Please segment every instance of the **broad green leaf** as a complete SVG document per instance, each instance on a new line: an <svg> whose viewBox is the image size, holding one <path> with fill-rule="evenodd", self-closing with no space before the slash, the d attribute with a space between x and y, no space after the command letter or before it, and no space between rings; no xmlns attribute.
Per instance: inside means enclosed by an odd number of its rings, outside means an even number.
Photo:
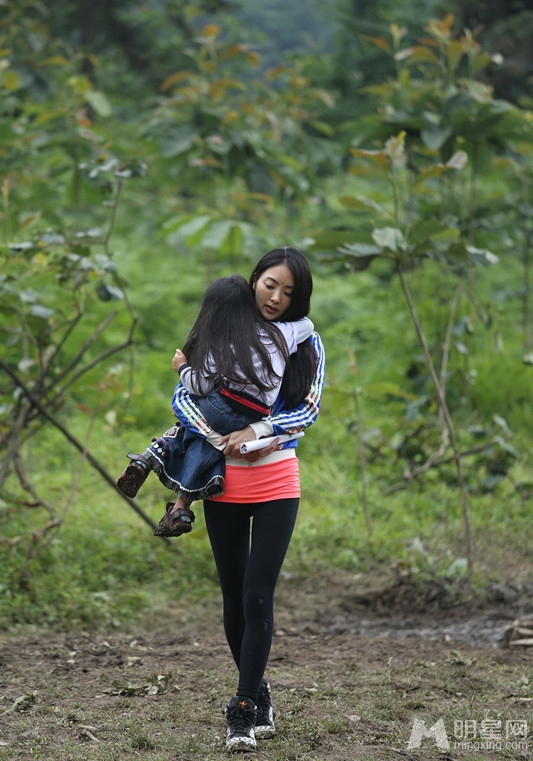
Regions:
<svg viewBox="0 0 533 761"><path fill-rule="evenodd" d="M25 373L29 370L36 365L36 364L35 360L31 359L27 358L29 359L23 359L19 362L17 366L20 372Z"/></svg>
<svg viewBox="0 0 533 761"><path fill-rule="evenodd" d="M372 237L378 246L385 248L397 253L405 248L405 241L402 233L398 228L386 227L384 228L378 228L373 230Z"/></svg>
<svg viewBox="0 0 533 761"><path fill-rule="evenodd" d="M189 245L194 244L201 236L202 231L214 219L209 214L191 218L188 217L175 219L167 221L163 227L167 236L175 236L175 239L186 239Z"/></svg>
<svg viewBox="0 0 533 761"><path fill-rule="evenodd" d="M260 67L261 61L261 56L256 52L251 50L247 50L245 54L247 60L250 64L256 68Z"/></svg>
<svg viewBox="0 0 533 761"><path fill-rule="evenodd" d="M459 579L465 577L467 572L468 566L468 562L466 558L457 558L451 564L446 572L446 577L454 579Z"/></svg>
<svg viewBox="0 0 533 761"><path fill-rule="evenodd" d="M187 152L193 147L199 135L198 129L191 125L187 125L177 129L173 130L172 134L161 139L160 141L161 149L161 153L164 158L172 158Z"/></svg>
<svg viewBox="0 0 533 761"><path fill-rule="evenodd" d="M432 126L440 126L442 119L442 114L432 111L425 109L422 114L425 120Z"/></svg>
<svg viewBox="0 0 533 761"><path fill-rule="evenodd" d="M381 249L377 246L371 244L361 243L345 243L342 247L338 247L339 252L348 254L355 257L373 257L381 255Z"/></svg>
<svg viewBox="0 0 533 761"><path fill-rule="evenodd" d="M493 443L495 443L500 449L509 454L515 459L520 459L520 455L517 449L511 445L504 439L500 436L495 436L493 439ZM506 434L508 430L508 433L511 430L507 429Z"/></svg>
<svg viewBox="0 0 533 761"><path fill-rule="evenodd" d="M415 187L423 183L428 180L438 177L446 171L446 166L442 164L435 164L430 167L424 169L420 172L416 176L413 183Z"/></svg>
<svg viewBox="0 0 533 761"><path fill-rule="evenodd" d="M405 57L405 60L410 63L416 63L427 62L439 64L439 60L437 56L428 48L424 46L414 46L410 51L409 55Z"/></svg>
<svg viewBox="0 0 533 761"><path fill-rule="evenodd" d="M217 249L221 249L234 224L233 220L219 220L211 223L205 230L201 238L201 244L207 248Z"/></svg>
<svg viewBox="0 0 533 761"><path fill-rule="evenodd" d="M276 176L282 185L287 185L297 191L305 193L309 191L310 185L309 180L300 171L296 170L289 166L279 166L277 172L273 170L272 174Z"/></svg>
<svg viewBox="0 0 533 761"><path fill-rule="evenodd" d="M282 154L277 157L283 162L284 165L297 172L302 172L304 169L302 162L297 159L293 156L286 154Z"/></svg>
<svg viewBox="0 0 533 761"><path fill-rule="evenodd" d="M392 97L394 93L394 85L392 81L384 84L369 85L363 88L361 88L361 92L365 94L371 94L376 96L379 98L387 99Z"/></svg>
<svg viewBox="0 0 533 761"><path fill-rule="evenodd" d="M335 108L335 100L332 94L328 91L321 88L316 88L311 92L320 100L326 105L331 108Z"/></svg>
<svg viewBox="0 0 533 761"><path fill-rule="evenodd" d="M380 213L381 214L385 214L387 213L384 207L379 204L372 199L367 197L357 196L338 196L338 199L342 206L353 209L362 209L366 211L371 209Z"/></svg>
<svg viewBox="0 0 533 761"><path fill-rule="evenodd" d="M410 400L414 398L413 394L406 391L399 385L391 382L379 382L365 386L365 394L369 397L377 401L386 399L387 398L395 398L405 400Z"/></svg>
<svg viewBox="0 0 533 761"><path fill-rule="evenodd" d="M447 226L435 218L431 219L421 218L415 223L412 228L409 235L409 242L412 244L417 245L422 243L447 230Z"/></svg>
<svg viewBox="0 0 533 761"><path fill-rule="evenodd" d="M335 250L340 246L347 244L351 238L360 237L357 232L348 230L321 230L312 235L314 241L313 248L317 248L325 250Z"/></svg>
<svg viewBox="0 0 533 761"><path fill-rule="evenodd" d="M54 314L54 310L43 306L39 304L33 304L30 308L30 313L34 316L44 319L48 319Z"/></svg>
<svg viewBox="0 0 533 761"><path fill-rule="evenodd" d="M181 82L190 78L194 76L193 72L189 71L178 71L168 76L160 86L160 88L163 92L169 89L176 83Z"/></svg>
<svg viewBox="0 0 533 761"><path fill-rule="evenodd" d="M223 255L230 256L241 253L243 245L244 233L241 225L233 223L232 224L221 246L220 250Z"/></svg>
<svg viewBox="0 0 533 761"><path fill-rule="evenodd" d="M321 120L310 120L310 125L319 132L331 138L335 137L335 131L333 127L329 124Z"/></svg>
<svg viewBox="0 0 533 761"><path fill-rule="evenodd" d="M112 108L110 103L106 96L100 91L91 90L84 95L87 101L98 114L99 116L104 117L110 116L112 112Z"/></svg>
<svg viewBox="0 0 533 761"><path fill-rule="evenodd" d="M124 299L124 294L122 290L118 288L104 283L100 283L97 288L97 292L99 299L106 302L109 301L116 301Z"/></svg>
<svg viewBox="0 0 533 761"><path fill-rule="evenodd" d="M448 65L452 73L454 73L463 55L463 47L460 42L456 40L452 40L449 44L446 53L448 61Z"/></svg>
<svg viewBox="0 0 533 761"><path fill-rule="evenodd" d="M451 244L445 251L446 259L451 261L455 263L466 263L468 259L468 255L465 244L461 241L456 241Z"/></svg>
<svg viewBox="0 0 533 761"><path fill-rule="evenodd" d="M384 169L388 169L391 161L384 150L375 151L371 150L366 150L355 148L351 148L350 151L354 157L362 157L367 159Z"/></svg>
<svg viewBox="0 0 533 761"><path fill-rule="evenodd" d="M477 103L485 104L493 101L493 95L492 88L481 82L469 79L463 81L468 92Z"/></svg>
<svg viewBox="0 0 533 761"><path fill-rule="evenodd" d="M431 127L423 130L421 133L421 137L424 144L431 150L438 151L450 137L453 131L448 127Z"/></svg>
<svg viewBox="0 0 533 761"><path fill-rule="evenodd" d="M20 290L18 295L19 299L22 303L34 304L38 300L38 295L35 291L31 290Z"/></svg>
<svg viewBox="0 0 533 761"><path fill-rule="evenodd" d="M493 417L493 421L504 431L507 436L511 435L511 430L506 420L501 416L497 414L496 413Z"/></svg>
<svg viewBox="0 0 533 761"><path fill-rule="evenodd" d="M362 35L363 39L365 39L390 54L392 53L392 49L390 43L386 40L380 37L371 36L367 35Z"/></svg>
<svg viewBox="0 0 533 761"><path fill-rule="evenodd" d="M468 159L468 155L464 150L459 150L454 153L446 163L445 167L449 168L459 170L463 168L467 165Z"/></svg>
<svg viewBox="0 0 533 761"><path fill-rule="evenodd" d="M394 54L394 59L396 62L400 62L404 60L405 60L411 56L413 52L413 47L408 47L410 48L405 48L398 51Z"/></svg>
<svg viewBox="0 0 533 761"><path fill-rule="evenodd" d="M494 254L488 250L484 249L479 249L473 246L466 246L469 261L473 264L476 265L486 266L491 264L495 264L499 262L499 258Z"/></svg>

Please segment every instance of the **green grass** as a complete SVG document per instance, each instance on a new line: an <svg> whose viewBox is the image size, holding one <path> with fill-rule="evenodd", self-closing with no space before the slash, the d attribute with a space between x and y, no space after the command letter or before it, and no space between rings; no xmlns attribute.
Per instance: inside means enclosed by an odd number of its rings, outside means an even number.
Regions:
<svg viewBox="0 0 533 761"><path fill-rule="evenodd" d="M436 410L429 401L415 412L406 405L431 389L418 388L409 371L420 352L396 283L390 284L385 266L353 276L330 272L316 279L312 316L325 344L328 368L320 419L299 444L302 496L297 526L284 568L295 575L320 574L324 569L339 568L361 573L409 574L420 580L454 573L458 581L466 554L464 522L453 462L408 485L402 481L406 462L400 454L404 439L412 449L410 466L437 450L440 439L435 427ZM101 627L159 615L173 596L194 600L217 596L217 581L200 505L193 533L168 545L152 536L152 530L57 431L47 426L20 452L27 472L49 509L35 507L12 477L8 497L0 508L0 626ZM533 478L531 439L530 367L521 361L521 337L502 313L497 327L504 339L498 351L491 350L496 328L477 326L469 341L469 383L464 385L464 359L452 352L448 390L462 451L481 443L468 432L470 425L486 428L485 445L496 435L517 454L505 450L509 475L490 492L483 488L489 450L464 460L474 551L474 588L480 591L490 580L526 582L533 531L529 517ZM165 259L165 266L151 273L149 289L135 291L142 317L130 389L128 363L113 365L103 392L88 377L79 383L62 413L62 420L82 443L88 438L88 448L114 480L123 469L128 451L140 451L172 422L168 403L175 381L170 365L166 312L153 306L177 288L175 334L185 333L203 287L200 275L189 275L177 284L168 277L174 263ZM433 265L411 273L422 319L434 327L431 339L438 347L447 306L441 292L439 306L434 297L440 270ZM152 476L136 501L153 522L159 520L170 493ZM375 433L369 443L379 447L380 455L364 450L365 503L356 426ZM477 284L488 300L498 284L485 273ZM61 521L61 529L40 535L51 516ZM140 277L138 263L132 260L130 275Z"/></svg>
<svg viewBox="0 0 533 761"><path fill-rule="evenodd" d="M86 462L80 473L79 460L58 436L51 435L32 446L40 489L64 523L49 543L47 534L33 547L31 560L27 560L31 534L43 527L48 517L41 508L2 511L3 532L13 543L0 546L0 619L4 629L24 625L48 626L58 629L132 625L144 617L159 617L171 599L209 600L218 594L217 580L200 504L195 507L197 519L192 533L168 544L152 536L152 530ZM391 469L385 462L367 466L367 507L372 529L369 533L363 510L361 481L354 441L346 440L342 427L324 411L324 417L300 444L302 495L300 514L285 565L286 571L297 576L313 574L336 567L360 573L406 574L421 580L449 575L453 563L465 557L464 527L458 490L435 475L427 478L423 489L418 483L384 496L384 489L391 481ZM492 493L471 495L469 502L475 557L474 587L480 590L492 580L521 582L527 581L528 552L533 536L527 500L523 500L507 480ZM131 450L131 432L99 430L89 449L115 478L125 463L124 453ZM152 475L137 498L138 506L156 522L170 493ZM331 447L324 447L325 428L332 437ZM520 462L521 478L528 474L527 463ZM455 565L457 580L461 579L461 563Z"/></svg>

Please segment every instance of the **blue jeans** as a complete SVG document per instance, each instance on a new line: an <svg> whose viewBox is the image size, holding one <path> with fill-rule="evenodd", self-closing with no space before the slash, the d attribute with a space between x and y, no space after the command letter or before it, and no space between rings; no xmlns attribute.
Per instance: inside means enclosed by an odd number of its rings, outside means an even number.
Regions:
<svg viewBox="0 0 533 761"><path fill-rule="evenodd" d="M150 446L146 453L161 482L184 499L191 502L222 494L225 470L224 454L198 435L182 424L170 429ZM197 404L210 427L214 430L223 435L245 428L258 417L248 417L231 409L224 397L216 391L211 391L208 395L197 399Z"/></svg>

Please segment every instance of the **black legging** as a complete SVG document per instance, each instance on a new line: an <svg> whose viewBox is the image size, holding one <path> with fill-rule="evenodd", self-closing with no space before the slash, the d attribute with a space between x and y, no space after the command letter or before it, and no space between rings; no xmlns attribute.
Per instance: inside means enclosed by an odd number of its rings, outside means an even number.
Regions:
<svg viewBox="0 0 533 761"><path fill-rule="evenodd" d="M274 593L277 581L293 531L298 510L299 498L293 498L253 504L239 504L205 501L204 506L205 519L222 590L225 634L232 654L239 671L238 695L249 699L255 702L271 649L273 630Z"/></svg>

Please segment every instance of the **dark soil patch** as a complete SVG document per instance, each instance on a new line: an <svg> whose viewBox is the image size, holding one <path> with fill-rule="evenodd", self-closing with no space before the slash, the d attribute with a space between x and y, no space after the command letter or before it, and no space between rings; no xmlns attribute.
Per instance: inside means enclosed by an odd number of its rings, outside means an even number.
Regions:
<svg viewBox="0 0 533 761"><path fill-rule="evenodd" d="M533 743L481 753L452 745L445 755L429 737L419 750L407 749L414 717L419 717L428 725L443 717L450 737L459 722L501 721L502 731L508 721L533 722L533 648L499 648L504 625L533 609L531 591L501 588L500 600L490 596L482 606L427 595L423 587L414 589L404 582L379 586L381 582L338 573L334 578L303 583L285 576L280 583L277 606L277 626L268 672L277 709L278 737L263 743L253 757L275 761L338 761L400 759L530 759ZM174 607L166 618L148 623L142 631L54 634L34 633L0 640L0 761L41 758L56 761L144 759L151 761L225 758L223 707L235 688L236 677L221 628L219 604L216 599L190 609Z"/></svg>

